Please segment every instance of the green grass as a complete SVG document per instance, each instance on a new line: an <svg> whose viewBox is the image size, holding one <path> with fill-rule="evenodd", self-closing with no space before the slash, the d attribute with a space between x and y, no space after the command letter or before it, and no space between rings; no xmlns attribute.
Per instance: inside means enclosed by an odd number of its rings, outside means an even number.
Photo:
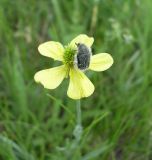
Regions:
<svg viewBox="0 0 152 160"><path fill-rule="evenodd" d="M43 1L29 0L25 1L17 0L12 1L8 0L0 0L0 160L104 160L150 160L152 156L152 120L151 116L152 110L152 73L151 68L152 64L152 60L151 56L152 52L152 23L151 19L152 15L152 4L151 0L147 0L143 1L139 0L86 0L49 0ZM66 94L68 84L67 80L55 90L46 90L41 86L35 83L33 79L34 74L39 70L58 65L52 60L44 57L39 54L37 48L40 43L50 40L59 41L65 44L81 32L95 37L95 41L93 48L94 53L105 52L111 53L114 59L114 64L108 71L100 73L90 72L87 74L96 87L95 93L90 97L82 100L82 120L84 131L81 141L77 148L71 147L74 142L73 131L76 121L76 102L68 98Z"/></svg>

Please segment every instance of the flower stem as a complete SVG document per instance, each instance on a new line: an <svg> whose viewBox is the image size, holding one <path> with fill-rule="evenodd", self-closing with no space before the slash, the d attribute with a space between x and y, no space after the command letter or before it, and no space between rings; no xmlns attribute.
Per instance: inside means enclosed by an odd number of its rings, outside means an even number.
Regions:
<svg viewBox="0 0 152 160"><path fill-rule="evenodd" d="M73 133L75 137L77 142L79 142L80 141L83 129L81 119L82 119L81 116L82 118L81 111L81 104L80 100L78 100L76 106L76 113L77 111L76 115L77 113L76 118L76 123L77 123L74 130L74 133Z"/></svg>
<svg viewBox="0 0 152 160"><path fill-rule="evenodd" d="M70 153L68 149L67 155L67 159L70 160L71 160L71 157L78 152L79 152L80 148L79 145L82 135L83 131L82 122L81 107L81 103L79 99L76 103L76 124L74 129L73 134L75 138L70 147Z"/></svg>
<svg viewBox="0 0 152 160"><path fill-rule="evenodd" d="M76 105L77 115L77 125L81 125L82 121L81 123L81 102L82 101L78 100Z"/></svg>

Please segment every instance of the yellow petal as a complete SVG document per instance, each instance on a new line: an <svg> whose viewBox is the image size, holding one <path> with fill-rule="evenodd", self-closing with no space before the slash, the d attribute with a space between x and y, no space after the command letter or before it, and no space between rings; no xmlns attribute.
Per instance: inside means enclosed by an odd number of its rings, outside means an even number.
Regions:
<svg viewBox="0 0 152 160"><path fill-rule="evenodd" d="M91 57L91 61L90 64L89 69L96 71L102 71L107 70L110 66L111 68L111 66L113 63L113 59L111 55L107 53L101 53L97 54Z"/></svg>
<svg viewBox="0 0 152 160"><path fill-rule="evenodd" d="M89 47L91 47L94 41L94 38L92 37L88 37L88 36L84 34L80 34L80 35L73 39L70 43L71 46L76 47L77 42L78 43L82 43Z"/></svg>
<svg viewBox="0 0 152 160"><path fill-rule="evenodd" d="M81 99L81 98L90 96L94 91L94 86L90 80L86 77L84 73L78 70L72 69L70 71L70 82L69 87L67 93L70 98L75 99Z"/></svg>
<svg viewBox="0 0 152 160"><path fill-rule="evenodd" d="M38 49L41 55L42 54L44 56L54 58L52 59L57 60L62 61L63 59L64 49L62 45L63 44L58 43L60 42L48 41L50 42L46 42L39 45Z"/></svg>
<svg viewBox="0 0 152 160"><path fill-rule="evenodd" d="M63 80L66 75L67 71L65 66L63 65L61 66L52 68L43 70L40 71L35 74L34 78L37 83L41 83L44 87L45 88L50 89L54 89L60 85L60 84Z"/></svg>

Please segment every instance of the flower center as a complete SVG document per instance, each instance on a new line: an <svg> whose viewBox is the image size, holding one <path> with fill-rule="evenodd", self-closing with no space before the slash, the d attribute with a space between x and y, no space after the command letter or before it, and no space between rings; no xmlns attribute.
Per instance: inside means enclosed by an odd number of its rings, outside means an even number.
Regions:
<svg viewBox="0 0 152 160"><path fill-rule="evenodd" d="M68 66L68 67L72 67L74 64L74 57L77 51L75 50L77 49L75 49L69 45L65 47L64 56L63 55L64 63L64 64Z"/></svg>

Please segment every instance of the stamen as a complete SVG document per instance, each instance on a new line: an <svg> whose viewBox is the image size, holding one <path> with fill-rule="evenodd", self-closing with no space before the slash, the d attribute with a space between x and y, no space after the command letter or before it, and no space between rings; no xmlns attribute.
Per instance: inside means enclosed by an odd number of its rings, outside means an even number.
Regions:
<svg viewBox="0 0 152 160"><path fill-rule="evenodd" d="M77 50L73 48L69 45L65 47L65 50L63 58L64 58L64 64L68 66L68 67L72 67L74 64L74 57L77 51Z"/></svg>

